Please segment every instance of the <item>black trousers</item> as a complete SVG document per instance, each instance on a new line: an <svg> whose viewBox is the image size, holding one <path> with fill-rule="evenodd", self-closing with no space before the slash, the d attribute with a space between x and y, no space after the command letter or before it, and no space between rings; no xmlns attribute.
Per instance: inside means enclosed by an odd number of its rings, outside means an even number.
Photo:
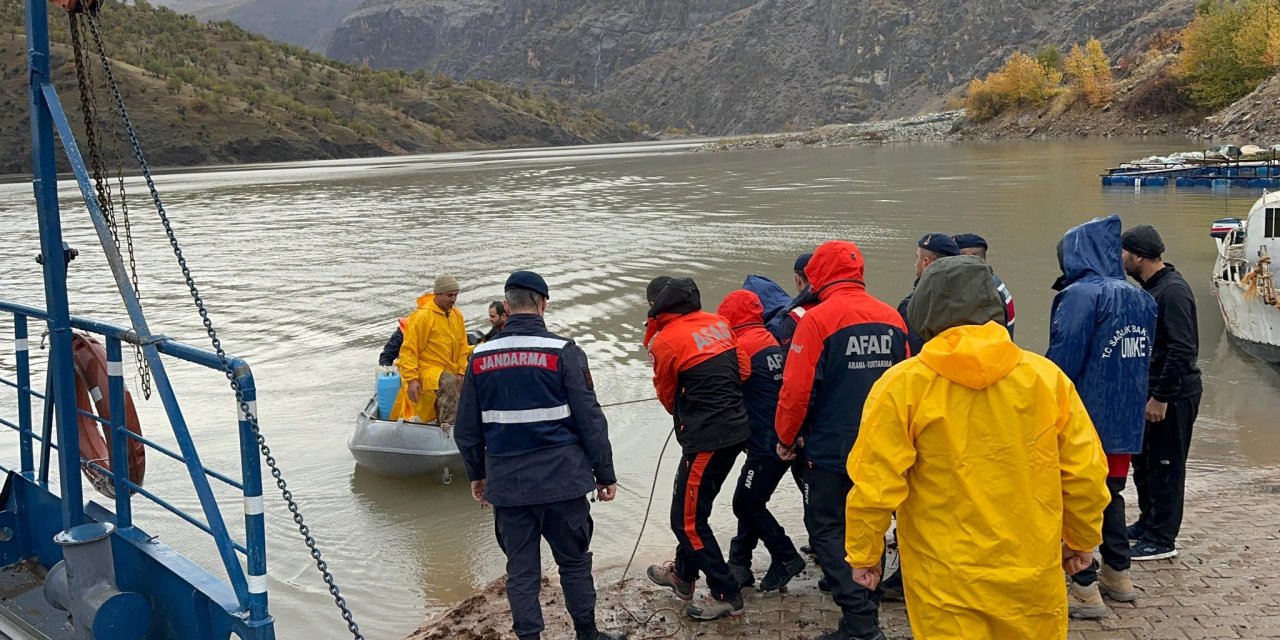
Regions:
<svg viewBox="0 0 1280 640"><path fill-rule="evenodd" d="M675 479L670 518L671 528L677 539L675 570L682 579L692 583L696 580L700 572L706 576L709 589L715 598L723 600L731 599L739 595L740 587L729 570L720 547L709 525L709 518L714 500L733 468L741 449L740 445L723 449L683 455Z"/></svg>
<svg viewBox="0 0 1280 640"><path fill-rule="evenodd" d="M1130 546L1125 518L1125 503L1122 493L1126 484L1127 477L1108 477L1106 483L1111 495L1111 501L1104 511L1102 527L1103 541L1100 547L1103 562L1113 570L1124 571L1130 569ZM1097 578L1098 566L1095 564L1071 577L1078 585L1085 586L1093 584Z"/></svg>
<svg viewBox="0 0 1280 640"><path fill-rule="evenodd" d="M873 592L853 581L852 569L845 559L846 504L847 496L853 485L847 474L831 472L808 464L805 473L805 480L808 490L806 497L807 507L805 515L811 542L836 604L841 607L846 620L855 620L878 615L879 591Z"/></svg>
<svg viewBox="0 0 1280 640"><path fill-rule="evenodd" d="M749 453L741 471L733 499L733 512L738 521L738 530L730 545L729 563L748 567L752 566L752 554L758 542L762 542L770 554L773 562L784 563L798 558L799 554L794 544L778 521L768 509L767 504L783 478L787 476L792 466L791 462L779 460L776 456L753 455Z"/></svg>
<svg viewBox="0 0 1280 640"><path fill-rule="evenodd" d="M1198 414L1201 395L1190 398L1170 401L1167 406L1166 418L1160 422L1146 424L1142 454L1135 455L1132 460L1135 487L1137 491L1140 511L1139 525L1145 532L1145 539L1158 545L1174 547L1182 523L1186 475L1186 464L1192 437L1193 426Z"/></svg>
<svg viewBox="0 0 1280 640"><path fill-rule="evenodd" d="M539 599L541 584L541 540L546 538L558 567L567 609L577 629L594 629L596 596L592 573L592 554L590 550L593 526L588 500L583 497L560 502L519 507L494 507L497 542L507 558L507 595L513 619L513 630L521 640L539 637L544 625Z"/></svg>

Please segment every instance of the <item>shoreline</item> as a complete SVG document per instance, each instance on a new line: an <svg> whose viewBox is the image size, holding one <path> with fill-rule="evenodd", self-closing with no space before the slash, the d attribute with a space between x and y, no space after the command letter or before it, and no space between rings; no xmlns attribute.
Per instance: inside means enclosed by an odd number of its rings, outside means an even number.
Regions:
<svg viewBox="0 0 1280 640"><path fill-rule="evenodd" d="M1280 470L1199 472L1189 489L1179 557L1169 560L1134 564L1134 579L1141 596L1136 603L1109 602L1111 613L1099 620L1071 620L1069 638L1076 640L1148 640L1218 638L1280 638L1280 606L1272 596L1280 586L1280 505L1274 498L1280 491ZM598 597L597 618L601 630L626 631L632 640L671 638L690 640L727 640L731 638L811 640L836 627L840 610L816 586L821 571L811 563L786 592L762 594L746 588L746 614L703 624L688 620L680 612L685 604L643 578L644 565L659 558L637 557L626 582L619 582L622 567L596 567ZM426 621L408 640L512 640L504 578L499 578L463 601ZM542 599L547 638L572 637L572 629L556 579L544 577ZM885 602L881 609L881 623L889 639L912 639L903 603ZM1131 513L1137 508L1132 486L1125 491ZM667 532L659 526L645 534L659 537Z"/></svg>

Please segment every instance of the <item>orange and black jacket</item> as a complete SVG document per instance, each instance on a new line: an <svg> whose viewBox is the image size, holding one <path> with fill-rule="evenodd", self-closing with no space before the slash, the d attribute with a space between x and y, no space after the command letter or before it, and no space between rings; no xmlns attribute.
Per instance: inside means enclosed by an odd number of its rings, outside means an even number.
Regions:
<svg viewBox="0 0 1280 640"><path fill-rule="evenodd" d="M660 400L673 417L677 439L686 454L720 449L744 444L750 432L741 390L742 383L750 374L750 362L745 351L739 347L727 321L721 316L701 311L700 297L696 286L690 278L670 280L656 296L647 322L645 343L654 369L654 385Z"/></svg>
<svg viewBox="0 0 1280 640"><path fill-rule="evenodd" d="M863 282L863 261L861 252L852 242L832 241L818 247L804 272L821 301L800 319L785 364L775 423L779 442L791 447L799 436L804 438L805 458L815 466L834 473L846 473L846 461L858 433L863 405L873 385L888 368L910 356L906 328L897 310L869 295Z"/></svg>

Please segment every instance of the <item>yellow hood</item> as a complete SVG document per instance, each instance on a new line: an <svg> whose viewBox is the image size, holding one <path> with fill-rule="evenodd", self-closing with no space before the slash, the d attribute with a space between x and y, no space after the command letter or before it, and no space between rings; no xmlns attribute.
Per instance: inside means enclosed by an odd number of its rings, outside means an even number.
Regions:
<svg viewBox="0 0 1280 640"><path fill-rule="evenodd" d="M992 320L984 325L963 325L946 330L928 342L919 355L920 360L933 371L953 382L974 390L981 390L1005 378L1022 360L1023 351L1012 342L1007 329Z"/></svg>

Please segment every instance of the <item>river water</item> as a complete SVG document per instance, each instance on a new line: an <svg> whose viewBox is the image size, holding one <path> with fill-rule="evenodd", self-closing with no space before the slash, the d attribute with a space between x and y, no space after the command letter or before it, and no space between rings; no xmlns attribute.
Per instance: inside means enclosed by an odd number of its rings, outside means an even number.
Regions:
<svg viewBox="0 0 1280 640"><path fill-rule="evenodd" d="M503 573L490 513L471 501L462 480L445 487L436 479L388 480L357 469L345 446L357 412L370 396L378 350L416 298L442 270L463 281L460 308L476 329L509 271L527 267L545 275L552 289L548 324L585 347L603 404L652 396L647 360L641 349L645 282L662 273L694 276L711 307L750 273L766 274L789 286L793 257L830 238L853 239L865 250L869 291L894 306L911 288L914 240L927 231L978 232L991 243L990 261L1016 297L1019 344L1043 353L1056 263L1053 247L1067 228L1094 216L1118 212L1126 224L1152 223L1164 234L1168 259L1184 272L1199 296L1201 359L1206 391L1192 455L1197 470L1280 465L1280 374L1230 346L1208 283L1214 252L1208 222L1228 214L1243 215L1259 193L1100 188L1097 173L1118 161L1187 148L1185 138L903 145L814 150L686 153L680 143L257 166L168 173L158 179L183 247L225 346L255 367L261 424L329 564L368 638L402 638L430 615ZM595 506L597 564L616 577L635 540L669 419L655 401L607 410L621 486L617 502ZM288 516L267 482L271 604L282 638L341 638L344 628ZM141 290L154 331L208 346L170 249L154 215L147 218L142 184L130 180ZM28 182L0 183L0 298L43 306L34 209ZM234 403L220 376L176 363L169 367L206 464L226 471L238 469ZM70 185L64 185L66 236L83 253L72 265L71 298L73 312L126 322L86 216ZM139 525L222 575L204 534L152 507L137 507ZM182 466L152 454L147 475L148 488L185 509L199 511ZM665 525L672 469L662 470L652 519L641 546L642 563L665 558L673 544ZM802 531L797 492L784 485L773 504L792 533ZM138 403L147 435L173 443L156 399ZM0 436L0 465L16 465L16 435ZM233 531L241 529L237 496L220 490ZM730 530L729 492L717 501L719 531ZM0 416L16 418L12 391L0 395ZM0 352L0 372L12 378L13 354ZM0 333L11 335L11 319L4 317Z"/></svg>

